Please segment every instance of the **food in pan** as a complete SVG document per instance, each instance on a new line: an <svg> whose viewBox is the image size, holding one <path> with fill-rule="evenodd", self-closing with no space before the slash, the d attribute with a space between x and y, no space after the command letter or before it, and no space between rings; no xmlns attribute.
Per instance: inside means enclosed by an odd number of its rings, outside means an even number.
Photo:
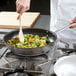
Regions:
<svg viewBox="0 0 76 76"><path fill-rule="evenodd" d="M7 41L7 42L9 45L21 48L33 48L42 47L48 45L50 43L51 43L47 37L45 36L41 37L38 35L28 34L24 34L24 43L23 43L19 41L19 37L18 36L12 39Z"/></svg>

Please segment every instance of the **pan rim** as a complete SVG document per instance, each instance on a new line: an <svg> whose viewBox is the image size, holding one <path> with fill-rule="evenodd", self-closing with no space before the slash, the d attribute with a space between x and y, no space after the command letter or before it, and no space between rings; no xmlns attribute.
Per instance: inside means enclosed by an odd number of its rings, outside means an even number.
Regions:
<svg viewBox="0 0 76 76"><path fill-rule="evenodd" d="M20 29L17 29L7 33L3 38L4 41L8 46L19 49L32 49L43 48L48 46L54 44L54 43L57 39L57 37L56 33L45 29L37 28L25 28L22 30L40 30L47 31L51 33L55 36L56 40L55 38L54 42L50 43L47 45L42 47L30 48L21 48L12 46L6 43L8 42L5 41L5 37L10 34L16 32L20 31L18 30Z"/></svg>

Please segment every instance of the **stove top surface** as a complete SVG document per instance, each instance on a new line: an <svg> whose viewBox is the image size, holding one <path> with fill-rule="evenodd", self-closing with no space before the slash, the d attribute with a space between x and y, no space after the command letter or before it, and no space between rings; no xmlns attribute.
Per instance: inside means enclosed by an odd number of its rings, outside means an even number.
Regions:
<svg viewBox="0 0 76 76"><path fill-rule="evenodd" d="M45 54L35 57L21 57L14 55L5 45L4 47L4 43L1 41L0 42L0 63L1 61L0 67L3 68L15 69L19 68L27 70L43 72L45 74L41 75L32 75L35 76L56 76L53 71L53 66L56 61L58 58L66 55L70 55L75 54L76 50L75 51L76 46L74 42L73 44L71 41L62 40L58 40L57 44L56 45L54 51L55 49L54 53L53 60L50 55L51 52L49 52ZM25 74L21 73L18 74L18 73L15 74L10 76L27 76L29 75L26 75L26 72Z"/></svg>

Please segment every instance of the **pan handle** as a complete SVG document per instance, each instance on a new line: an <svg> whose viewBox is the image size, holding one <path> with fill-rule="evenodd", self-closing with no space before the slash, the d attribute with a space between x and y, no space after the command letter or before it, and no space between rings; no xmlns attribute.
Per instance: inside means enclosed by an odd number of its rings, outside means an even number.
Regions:
<svg viewBox="0 0 76 76"><path fill-rule="evenodd" d="M72 23L74 24L70 24L63 27L55 31L55 33L57 33L63 31L67 28L71 26L76 24L76 23Z"/></svg>

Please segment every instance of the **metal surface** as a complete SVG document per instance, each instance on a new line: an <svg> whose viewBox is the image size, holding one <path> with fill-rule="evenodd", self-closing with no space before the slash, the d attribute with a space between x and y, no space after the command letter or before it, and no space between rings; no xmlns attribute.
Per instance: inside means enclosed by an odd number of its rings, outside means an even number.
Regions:
<svg viewBox="0 0 76 76"><path fill-rule="evenodd" d="M49 44L43 47L31 48L19 48L11 46L7 44L7 41L18 35L19 30L13 31L9 33L4 36L4 40L6 44L6 46L10 49L11 49L12 52L17 55L22 56L32 56L36 55L34 56L38 55L48 52L50 50L51 51L54 45L56 40L57 40L57 38L56 34L50 31L41 29L32 28L30 29L23 29L24 34L32 34L36 35L36 34L40 36L47 36L48 38L52 43Z"/></svg>
<svg viewBox="0 0 76 76"><path fill-rule="evenodd" d="M69 24L55 31L55 33L63 31L68 28L69 28L74 25L76 25L76 23L72 23L74 24Z"/></svg>
<svg viewBox="0 0 76 76"><path fill-rule="evenodd" d="M67 56L59 58L55 64L54 67L54 72L55 72L57 76L76 76L76 55L70 55L72 56Z"/></svg>
<svg viewBox="0 0 76 76"><path fill-rule="evenodd" d="M0 39L0 60L2 58L7 51L8 49L5 45L3 41L3 40Z"/></svg>
<svg viewBox="0 0 76 76"><path fill-rule="evenodd" d="M40 15L40 17L36 23L33 28L39 28L49 30L50 24L50 15ZM10 30L6 29L2 28L4 29L0 29L0 37L1 35L1 34L5 34L14 30L16 29L8 29Z"/></svg>
<svg viewBox="0 0 76 76"><path fill-rule="evenodd" d="M2 58L7 51L9 49L7 47L3 47L5 48L0 49L0 60Z"/></svg>
<svg viewBox="0 0 76 76"><path fill-rule="evenodd" d="M43 74L43 72L39 71L28 70L22 69L18 69L6 68L0 68L0 72L3 72L1 73L5 72L9 73L8 72L14 73L18 73L16 72L21 73L19 72L24 73L37 74Z"/></svg>
<svg viewBox="0 0 76 76"><path fill-rule="evenodd" d="M64 52L69 54L73 52L76 52L76 49L70 48L57 48L60 49Z"/></svg>
<svg viewBox="0 0 76 76"><path fill-rule="evenodd" d="M33 28L39 28L49 30L50 28L50 15L40 15L40 17L37 22Z"/></svg>
<svg viewBox="0 0 76 76"><path fill-rule="evenodd" d="M24 58L25 59L20 61L18 56L8 53L8 55L6 52L4 55L0 60L1 60L0 63L1 61L0 67L4 67L4 70L6 68L10 68L10 69L15 67L16 69L17 67L18 63L19 64L19 60L20 62L24 63L26 64L23 64L26 70L28 69L28 70L33 71L33 70L38 71L36 70L40 71L44 71L42 72L46 74L42 75L35 75L38 76L48 76L49 72L48 74L49 70L50 66L48 66L52 63L46 63L45 65L45 62L47 62L49 58L54 58L52 56L55 49L53 50L50 51L50 49L48 53L47 54L46 52L47 56L46 54L45 56L45 53L44 53L43 52L40 56L33 57L29 57L33 59L27 60ZM50 16L48 15L41 15L39 19L33 28L40 28L44 29L49 30L50 22ZM14 31L11 29L7 30L9 29L0 29L0 38L3 38L4 34L8 33L9 32ZM11 76L36 76L34 75L29 75L17 73L14 75L8 75ZM8 63L5 63L6 62L1 59L5 58L6 54L7 54L7 55L6 59L7 57ZM3 75L0 71L0 76L4 76ZM4 42L2 47L3 49L4 47L3 48L4 44ZM4 63L4 64L3 66L2 63ZM20 59L21 58L23 57L20 57ZM9 52L9 48L8 51ZM43 54L44 54L44 55L41 55ZM16 60L17 60L18 60L17 62ZM2 43L1 44L2 46ZM27 69L26 68L27 66Z"/></svg>
<svg viewBox="0 0 76 76"><path fill-rule="evenodd" d="M38 57L26 57L24 59L21 57L16 56L11 53L11 52L9 52L9 50L8 50L8 53L6 53L6 55L3 56L4 57L5 56L6 58L5 58L8 61L8 64L9 66L6 67L11 69L11 68L14 68L14 69L17 68L19 66L19 61L21 64L20 68L22 68L23 65L25 67L26 70L26 67L27 67L27 70L30 70L33 71L34 69L35 71L38 70L38 71L41 71L46 74L43 75L42 76L48 76L48 74L49 74L49 76L56 76L55 74L54 75L52 71L53 70L52 67L54 66L52 64L53 62L51 63L51 61L48 62L49 59L51 58L51 56L52 56L54 51L52 52L50 51L48 53L46 53L46 56L44 56L42 55L42 56L38 56ZM59 45L59 47L66 48L67 49L67 48L70 48L70 43L68 44L68 42L67 41L59 40L59 42L56 43ZM63 52L62 49L59 49L57 50L57 49L54 49L55 50L55 55L53 57L55 57L57 59L63 56L63 55L65 56ZM23 76L23 74L20 74L19 73L15 75L12 75L12 76ZM51 69L49 73L49 69ZM1 76L3 75L0 74ZM35 76L34 74L33 76ZM40 74L39 76L41 76ZM30 76L30 75L27 75ZM53 60L53 58L52 59ZM48 68L48 67L50 67ZM56 45L57 46L57 45ZM67 55L68 55L68 54ZM2 63L2 62L1 62ZM50 63L49 62L50 62ZM1 64L0 65L1 65ZM11 67L10 66L11 66ZM4 67L5 68L5 67ZM50 74L49 74L50 73ZM11 76L11 75L10 75ZM26 75L25 76L26 76Z"/></svg>

